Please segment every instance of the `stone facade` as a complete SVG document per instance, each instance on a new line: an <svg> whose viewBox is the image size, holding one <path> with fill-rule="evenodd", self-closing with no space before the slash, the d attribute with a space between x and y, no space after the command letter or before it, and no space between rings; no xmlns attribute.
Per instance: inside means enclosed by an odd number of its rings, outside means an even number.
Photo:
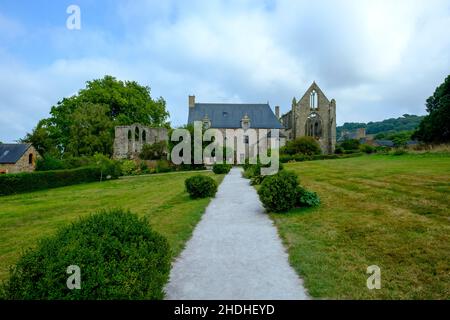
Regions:
<svg viewBox="0 0 450 320"><path fill-rule="evenodd" d="M139 154L141 152L143 144L153 144L162 141L168 141L168 129L164 128L152 128L138 124L134 124L129 126L119 126L115 127L114 153L113 156L116 159L137 159Z"/></svg>
<svg viewBox="0 0 450 320"><path fill-rule="evenodd" d="M26 172L33 172L36 167L36 161L40 156L33 146L30 145L23 155L14 163L0 163L0 174L6 174Z"/></svg>
<svg viewBox="0 0 450 320"><path fill-rule="evenodd" d="M328 154L334 153L336 142L336 102L333 98L330 102L318 85L314 82L298 102L294 98L291 111L281 117L281 120L285 127L285 135L290 139L295 139L304 136L312 136L317 140L321 147L323 153Z"/></svg>

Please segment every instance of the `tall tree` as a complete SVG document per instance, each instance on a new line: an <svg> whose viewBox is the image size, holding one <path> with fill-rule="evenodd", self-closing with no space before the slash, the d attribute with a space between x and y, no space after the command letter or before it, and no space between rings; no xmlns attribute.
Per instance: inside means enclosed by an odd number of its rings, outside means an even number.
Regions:
<svg viewBox="0 0 450 320"><path fill-rule="evenodd" d="M413 134L413 138L430 143L441 143L450 141L450 74L445 80L435 91L433 95L426 100L426 107L428 114L421 122L417 131Z"/></svg>
<svg viewBox="0 0 450 320"><path fill-rule="evenodd" d="M112 154L112 145L114 137L114 127L118 125L127 125L138 123L154 127L169 126L168 120L169 114L166 109L166 101L162 98L152 99L149 86L143 86L134 81L121 81L111 76L105 76L104 78L88 81L85 88L80 90L76 95L63 99L50 109L50 118L41 120L36 128L23 139L23 141L32 143L40 148L42 154L58 152L62 155L92 155L97 152L108 154Z"/></svg>

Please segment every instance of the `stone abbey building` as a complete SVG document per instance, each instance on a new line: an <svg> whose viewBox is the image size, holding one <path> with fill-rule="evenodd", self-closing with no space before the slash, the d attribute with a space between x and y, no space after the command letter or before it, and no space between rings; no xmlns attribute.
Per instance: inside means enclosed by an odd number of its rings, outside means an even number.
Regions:
<svg viewBox="0 0 450 320"><path fill-rule="evenodd" d="M336 102L333 98L330 102L318 85L314 82L304 94L298 102L294 97L292 103L292 107L290 111L282 116L280 119L285 129L285 134L289 140L304 136L310 136L315 138L319 143L324 154L330 154L334 153L336 142Z"/></svg>

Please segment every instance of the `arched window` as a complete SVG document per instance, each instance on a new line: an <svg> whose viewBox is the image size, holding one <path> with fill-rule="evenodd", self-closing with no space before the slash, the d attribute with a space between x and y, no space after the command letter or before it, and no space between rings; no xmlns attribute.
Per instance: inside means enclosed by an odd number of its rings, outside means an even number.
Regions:
<svg viewBox="0 0 450 320"><path fill-rule="evenodd" d="M132 138L132 134L131 130L128 130L128 140L131 140Z"/></svg>
<svg viewBox="0 0 450 320"><path fill-rule="evenodd" d="M34 157L32 153L29 154L29 158L28 161L29 159L29 164L33 164L34 160Z"/></svg>
<svg viewBox="0 0 450 320"><path fill-rule="evenodd" d="M142 142L145 143L146 141L146 132L147 131L143 130L142 135Z"/></svg>
<svg viewBox="0 0 450 320"><path fill-rule="evenodd" d="M135 129L135 141L139 141L139 129L137 126Z"/></svg>
<svg viewBox="0 0 450 320"><path fill-rule="evenodd" d="M319 138L322 136L322 122L318 114L314 113L311 113L306 122L305 129L305 134L312 137Z"/></svg>
<svg viewBox="0 0 450 320"><path fill-rule="evenodd" d="M318 109L318 96L316 91L314 89L310 94L310 109L314 110Z"/></svg>

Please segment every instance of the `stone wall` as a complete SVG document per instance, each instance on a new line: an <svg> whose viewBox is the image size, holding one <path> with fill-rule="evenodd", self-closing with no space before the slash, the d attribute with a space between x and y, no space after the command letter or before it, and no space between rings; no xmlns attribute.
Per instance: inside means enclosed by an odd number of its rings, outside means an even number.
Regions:
<svg viewBox="0 0 450 320"><path fill-rule="evenodd" d="M137 159L139 154L141 152L143 144L153 144L162 141L168 141L168 130L165 128L152 128L138 124L134 124L129 126L119 126L115 127L114 153L113 156L116 159Z"/></svg>

